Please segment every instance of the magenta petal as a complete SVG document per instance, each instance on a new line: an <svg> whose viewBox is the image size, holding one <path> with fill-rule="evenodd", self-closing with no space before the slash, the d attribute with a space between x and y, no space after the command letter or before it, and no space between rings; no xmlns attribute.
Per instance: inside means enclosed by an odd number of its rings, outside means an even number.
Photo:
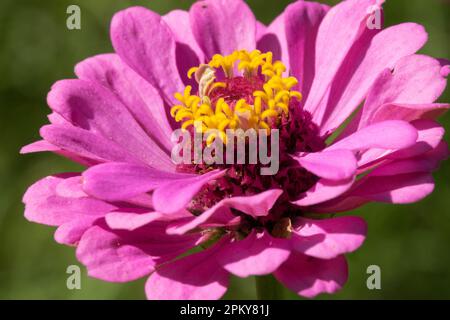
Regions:
<svg viewBox="0 0 450 320"><path fill-rule="evenodd" d="M42 127L40 131L41 135L45 140L61 149L77 155L81 157L91 159L97 162L103 162L114 161L136 163L142 163L141 161L133 156L129 152L113 142L99 135L87 130L66 124L67 125L49 125Z"/></svg>
<svg viewBox="0 0 450 320"><path fill-rule="evenodd" d="M367 20L369 16L368 10L371 6L376 5L377 0L348 0L340 3L330 9L323 19L318 30L316 42L315 75L308 98L305 102L305 109L313 114L313 118L315 122L320 124L324 114L324 108L318 109L321 101L325 96L338 70L354 44L363 33L373 33L373 30L369 30L366 25Z"/></svg>
<svg viewBox="0 0 450 320"><path fill-rule="evenodd" d="M180 176L175 179L175 178L156 189L153 195L153 205L156 210L162 213L174 213L184 208L201 189L206 184L222 176L226 172L223 170L214 170L201 175L185 175L177 174Z"/></svg>
<svg viewBox="0 0 450 320"><path fill-rule="evenodd" d="M324 151L315 153L309 153L304 156L294 157L302 167L320 177L331 180L343 180L351 178L356 172L357 166L357 162L353 152L346 150L334 150L328 151L325 149Z"/></svg>
<svg viewBox="0 0 450 320"><path fill-rule="evenodd" d="M113 231L104 226L94 226L84 233L77 248L77 257L83 264L87 266L88 274L93 277L108 281L117 282L123 282L132 281L148 274L153 271L155 266L159 263L168 261L195 246L199 236L167 236L165 233L165 225L154 223L132 232L124 231Z"/></svg>
<svg viewBox="0 0 450 320"><path fill-rule="evenodd" d="M136 164L122 163L112 163L101 164L90 168L83 173L84 183L83 188L89 194L95 197L111 201L115 201L126 200L155 189L169 182L176 180L184 180L198 177L197 175L174 173L161 171L150 167Z"/></svg>
<svg viewBox="0 0 450 320"><path fill-rule="evenodd" d="M117 211L109 213L105 216L105 220L107 224L111 229L120 230L127 230L132 231L144 226L154 221L166 221L183 218L190 217L192 216L189 212L183 211L177 214L168 215L157 212L146 212L140 213L134 212Z"/></svg>
<svg viewBox="0 0 450 320"><path fill-rule="evenodd" d="M392 103L388 103L383 105L374 113L372 117L368 119L368 123L373 123L382 121L390 119L391 120L398 120L411 121L419 119L435 119L443 114L450 108L450 104L439 103L421 104L412 104Z"/></svg>
<svg viewBox="0 0 450 320"><path fill-rule="evenodd" d="M262 28L257 22L257 49L263 52L272 52L274 61L281 60L289 71L289 61L288 44L285 33L285 15L286 14L282 13L267 27Z"/></svg>
<svg viewBox="0 0 450 320"><path fill-rule="evenodd" d="M277 279L287 287L295 292L299 295L310 298L322 293L333 293L341 289L347 280L348 276L348 267L345 259L342 255L332 259L323 260L311 257L298 253L293 252L290 257L274 274Z"/></svg>
<svg viewBox="0 0 450 320"><path fill-rule="evenodd" d="M388 69L381 73L374 83L369 92L364 105L360 112L360 115L353 120L346 131L346 133L366 126L373 122L373 116L383 105L395 103L406 104L429 104L434 102L440 97L446 86L447 82L441 73L441 65L439 61L430 57L422 55L410 55L399 60L395 66L393 71Z"/></svg>
<svg viewBox="0 0 450 320"><path fill-rule="evenodd" d="M256 48L256 20L252 12L245 2L241 0L206 0L204 1L199 1L193 4L190 10L190 17L192 29L196 40L207 58L211 58L215 54L220 54L225 55L230 54L234 51L244 49L250 51Z"/></svg>
<svg viewBox="0 0 450 320"><path fill-rule="evenodd" d="M290 67L293 76L297 77L299 81L299 90L302 94L304 99L306 99L312 84L314 76L314 64L316 53L316 39L319 26L329 7L320 3L297 1L287 7L284 13L284 20L285 30L288 47Z"/></svg>
<svg viewBox="0 0 450 320"><path fill-rule="evenodd" d="M58 194L57 186L66 179L77 179L81 181L79 176L74 177L70 176L49 176L35 183L28 189L23 198L25 205L25 217L30 221L54 226L58 226L71 221L82 215L86 215L95 218L100 217L116 208L115 206L96 199L91 198L86 195L80 195L78 190L73 190L73 195L65 194Z"/></svg>
<svg viewBox="0 0 450 320"><path fill-rule="evenodd" d="M75 73L80 79L94 81L98 82L109 89L116 94L147 134L162 147L170 153L172 146L170 139L172 133L172 129L169 123L163 102L157 90L147 81L129 67L115 54L104 54L89 58L77 64L75 68Z"/></svg>
<svg viewBox="0 0 450 320"><path fill-rule="evenodd" d="M253 275L267 275L277 270L279 266L287 260L290 254L289 241L285 239L274 238L264 230L261 234L254 231L244 239L224 245L217 257L220 264L228 271L233 274L244 278Z"/></svg>
<svg viewBox="0 0 450 320"><path fill-rule="evenodd" d="M320 179L313 187L301 195L300 199L292 202L293 203L300 206L308 206L324 202L337 197L344 193L350 189L354 182L354 178L350 178L352 179L334 181L334 180Z"/></svg>
<svg viewBox="0 0 450 320"><path fill-rule="evenodd" d="M177 101L172 97L175 92L182 92L184 87L179 75L176 63L176 47L174 37L170 29L158 14L142 7L132 7L116 13L111 22L111 37L114 48L121 58L124 61L152 85L156 88L168 104L173 104Z"/></svg>
<svg viewBox="0 0 450 320"><path fill-rule="evenodd" d="M371 125L361 129L349 136L331 145L327 150L346 149L356 151L363 151L371 148L390 149L400 149L408 147L414 144L417 140L418 134L416 129L410 124L404 121L396 120L388 120Z"/></svg>
<svg viewBox="0 0 450 320"><path fill-rule="evenodd" d="M365 238L367 231L367 226L363 218L357 217L347 216L321 220L316 220L304 218L299 218L294 222L292 237L290 238L291 248L306 255L321 259L331 259L345 253L353 252L361 246Z"/></svg>
<svg viewBox="0 0 450 320"><path fill-rule="evenodd" d="M340 71L336 76L331 87L329 95L324 103L327 109L325 117L321 126L321 133L325 133L329 131L333 131L340 126L363 101L372 85L380 73L386 68L392 69L399 60L404 57L414 53L424 45L427 39L427 34L422 26L412 23L405 23L382 30L371 39L366 39L364 43L358 43L347 57L346 62L340 67Z"/></svg>
<svg viewBox="0 0 450 320"><path fill-rule="evenodd" d="M189 79L187 75L189 69L202 63L205 62L204 54L198 45L193 34L190 22L189 12L181 10L173 10L163 17L163 21L168 25L172 32L176 41L176 62L179 73L182 80L185 85L191 85L195 93L197 86L197 82L193 79Z"/></svg>
<svg viewBox="0 0 450 320"><path fill-rule="evenodd" d="M148 299L153 300L211 300L220 299L227 290L229 278L229 273L222 268L216 261L216 255L220 250L220 243L206 250L182 258L167 264L156 270L149 278L146 284L146 294Z"/></svg>
<svg viewBox="0 0 450 320"><path fill-rule="evenodd" d="M173 169L174 165L171 160L168 154L163 151L145 132L135 120L128 110L118 98L109 90L100 84L95 82L79 80L63 80L54 84L47 98L48 104L53 110L61 115L75 126L88 130L112 141L147 164L160 168Z"/></svg>

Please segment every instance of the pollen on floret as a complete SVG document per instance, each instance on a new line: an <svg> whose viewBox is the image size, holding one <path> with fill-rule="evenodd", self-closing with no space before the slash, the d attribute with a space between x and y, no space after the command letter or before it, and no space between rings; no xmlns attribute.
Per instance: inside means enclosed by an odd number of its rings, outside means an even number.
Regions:
<svg viewBox="0 0 450 320"><path fill-rule="evenodd" d="M193 94L191 86L187 86L183 93L176 93L175 97L180 103L171 108L171 115L177 122L181 122L182 130L192 127L196 130L206 134L211 131L215 132L207 142L210 143L219 137L226 144L226 130L246 129L265 130L269 135L272 128L276 128L280 125L282 118L289 118L289 108L292 99L301 100L301 93L292 89L299 83L295 77L284 77L286 68L282 62L278 61L273 62L273 54L269 52L263 53L258 50L251 51L240 50L224 56L217 54L206 64L191 68L187 74L190 79L194 76L198 86L198 91Z"/></svg>

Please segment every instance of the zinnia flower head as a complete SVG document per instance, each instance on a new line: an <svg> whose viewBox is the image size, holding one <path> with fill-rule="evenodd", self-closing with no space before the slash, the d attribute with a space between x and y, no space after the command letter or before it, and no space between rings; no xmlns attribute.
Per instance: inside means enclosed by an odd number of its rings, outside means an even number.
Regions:
<svg viewBox="0 0 450 320"><path fill-rule="evenodd" d="M382 13L382 0L347 0L331 8L320 3L299 1L293 3L267 27L259 23L243 0L207 0L194 3L189 12L175 10L162 17L142 7L132 7L116 14L111 24L111 38L116 53L92 57L76 65L77 79L57 81L48 95L50 124L40 129L43 140L24 147L22 152L51 151L87 166L83 173L65 173L44 178L29 188L24 197L26 219L58 227L54 238L60 243L77 246L76 256L87 268L90 276L113 282L126 282L149 275L145 290L149 299L219 299L226 291L230 275L243 277L272 274L287 287L305 297L337 292L347 281L347 265L344 255L360 247L366 237L366 224L361 217L327 215L351 210L370 202L404 204L419 201L431 193L434 186L431 174L448 155L448 145L443 141L444 129L434 120L450 106L435 102L445 89L449 67L448 62L415 53L426 43L427 34L419 24L405 23L383 29L367 27L374 12ZM226 146L231 144L227 131L255 129L264 132L266 137L277 135L279 170L271 175L260 174L268 163L174 163L171 158L176 141L170 138L179 127L191 137L198 133L211 133L201 145L202 151L215 143Z"/></svg>

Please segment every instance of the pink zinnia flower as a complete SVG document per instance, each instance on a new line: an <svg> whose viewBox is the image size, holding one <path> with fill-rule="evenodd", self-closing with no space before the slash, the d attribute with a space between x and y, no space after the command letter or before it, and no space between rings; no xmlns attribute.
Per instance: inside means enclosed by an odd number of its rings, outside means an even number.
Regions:
<svg viewBox="0 0 450 320"><path fill-rule="evenodd" d="M432 192L434 186L431 174L448 155L448 148L443 139L444 130L434 119L448 109L449 105L435 103L445 88L449 67L447 62L416 53L426 42L428 36L421 25L405 23L384 29L368 28L366 23L374 12L381 12L381 0L347 0L331 8L319 3L298 1L292 4L268 27L258 22L243 0L207 0L196 2L188 12L176 10L162 17L139 6L116 13L111 26L111 37L116 53L92 57L76 65L77 79L57 81L48 96L50 124L40 129L43 140L24 147L22 152L52 151L87 166L83 173L65 173L44 178L29 188L24 197L26 219L58 227L55 236L56 242L77 246L76 256L87 268L90 276L112 282L126 282L149 275L145 290L149 299L219 299L225 292L231 274L241 277L272 274L287 287L305 297L336 292L347 281L347 265L344 255L360 247L366 235L366 224L360 217L346 216L331 218L322 214L347 211L372 201L402 204L419 201ZM182 127L191 132L193 120L201 121L203 130L253 128L280 131L280 170L273 176L259 175L260 165L174 165L170 156L174 143L170 138L174 129ZM336 131L356 112L343 131ZM194 247L203 247L200 252L185 254ZM219 133L214 139L224 139Z"/></svg>

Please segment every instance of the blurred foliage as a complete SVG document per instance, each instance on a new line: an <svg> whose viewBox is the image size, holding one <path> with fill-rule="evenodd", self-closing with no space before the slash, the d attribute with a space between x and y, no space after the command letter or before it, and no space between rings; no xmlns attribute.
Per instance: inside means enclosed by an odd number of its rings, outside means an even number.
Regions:
<svg viewBox="0 0 450 320"><path fill-rule="evenodd" d="M88 278L83 267L82 291L66 289L67 265L77 264L73 249L53 242L53 228L26 222L23 216L22 194L31 183L49 174L76 170L80 167L52 154L38 154L19 156L20 147L38 139L39 128L46 123L47 108L45 98L52 83L59 79L73 77L73 66L82 59L100 53L112 51L108 30L111 17L117 11L133 5L143 5L163 14L175 8L187 9L194 1L180 0L123 0L51 0L1 0L0 5L0 215L0 299L144 299L144 280L126 284L112 284ZM450 212L448 208L450 196L450 168L447 162L436 175L436 190L432 196L417 204L404 206L373 204L353 212L365 216L369 225L368 237L363 247L349 256L350 275L348 283L340 293L332 296L324 295L319 298L341 299L354 298L367 299L450 298ZM432 56L449 58L449 3L445 0L390 0L385 6L387 26L411 20L424 25L430 34L428 44L421 52ZM290 1L284 0L271 1L249 0L249 4L260 21L268 23L276 17ZM254 298L254 279L233 279L227 298ZM372 264L380 265L382 272L382 290L369 291L366 287L366 267ZM82 30L69 31L66 27L66 8L71 4L78 4L82 11ZM286 290L285 298L298 298ZM442 119L448 129L450 120L447 116ZM441 101L450 101L448 91ZM332 5L338 1L325 1Z"/></svg>

